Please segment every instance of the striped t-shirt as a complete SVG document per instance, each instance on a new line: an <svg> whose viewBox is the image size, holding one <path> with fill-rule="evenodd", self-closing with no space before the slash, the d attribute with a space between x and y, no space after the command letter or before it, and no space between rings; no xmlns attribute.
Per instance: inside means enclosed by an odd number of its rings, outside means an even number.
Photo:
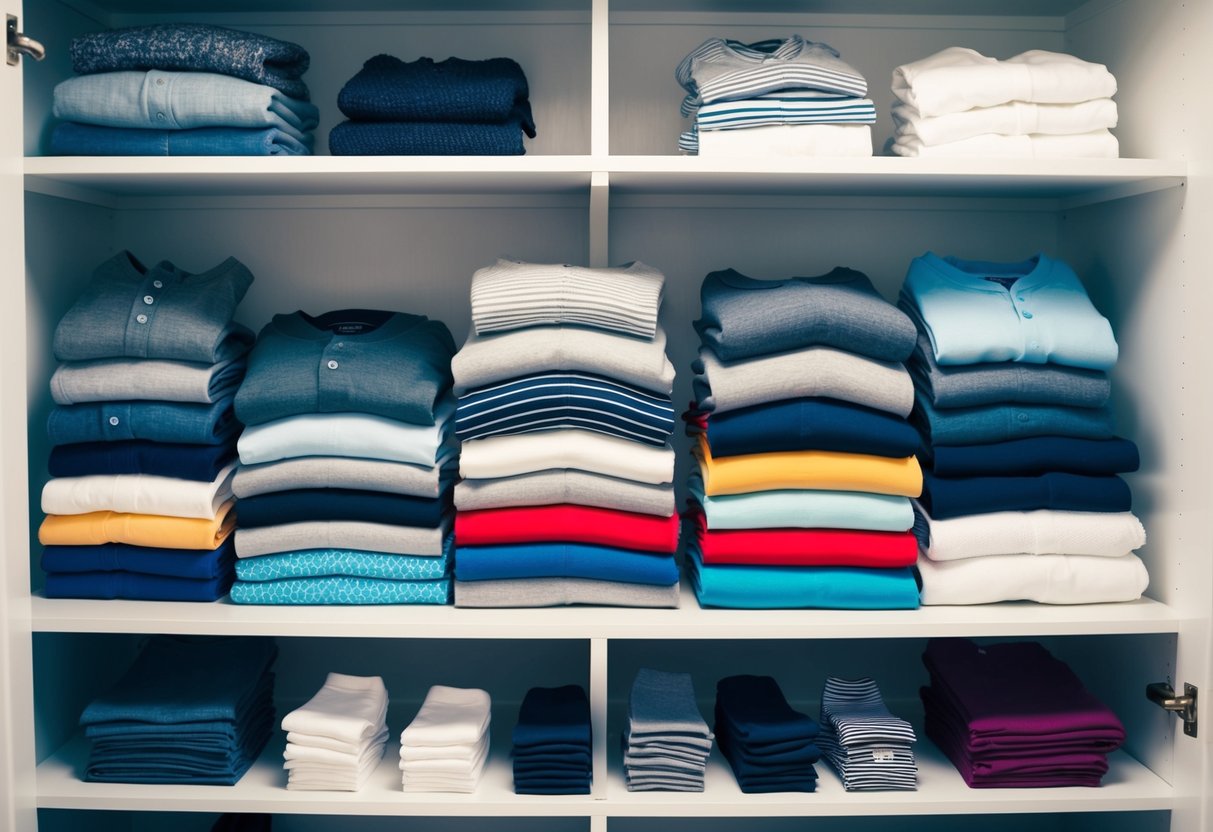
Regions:
<svg viewBox="0 0 1213 832"><path fill-rule="evenodd" d="M455 419L456 434L463 440L568 428L593 431L662 447L673 432L675 416L670 396L657 395L593 375L573 373L549 373L529 376L477 389L459 399Z"/></svg>
<svg viewBox="0 0 1213 832"><path fill-rule="evenodd" d="M620 267L595 269L570 265L526 263L499 259L494 265L480 269L474 274L471 289L471 310L473 325L478 335L544 325L581 325L651 339L655 336L665 277L660 271L638 261Z"/></svg>
<svg viewBox="0 0 1213 832"><path fill-rule="evenodd" d="M793 89L814 90L862 98L868 91L865 77L840 58L839 53L828 45L806 41L796 34L785 40L770 40L747 44L721 38L710 38L682 59L675 71L676 80L689 92L682 104L682 114L689 117L701 105L719 101L750 99L770 92Z"/></svg>
<svg viewBox="0 0 1213 832"><path fill-rule="evenodd" d="M795 124L870 124L876 121L875 105L870 99L804 90L778 92L743 100L718 102L701 106L692 129L681 134L678 149L690 153L697 153L699 131L746 129L754 127Z"/></svg>
<svg viewBox="0 0 1213 832"><path fill-rule="evenodd" d="M876 683L870 678L851 680L831 677L826 680L822 695L821 714L822 731L816 742L831 764L838 772L847 790L916 790L917 770L911 746L916 740L915 732L907 721L891 714L885 705Z"/></svg>

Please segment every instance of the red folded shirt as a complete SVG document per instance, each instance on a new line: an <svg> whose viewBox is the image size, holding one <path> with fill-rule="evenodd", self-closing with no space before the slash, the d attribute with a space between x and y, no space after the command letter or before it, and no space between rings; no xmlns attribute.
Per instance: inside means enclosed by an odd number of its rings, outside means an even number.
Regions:
<svg viewBox="0 0 1213 832"><path fill-rule="evenodd" d="M556 542L580 543L667 554L677 551L680 520L677 515L666 518L643 514L569 504L456 512L455 539L458 546Z"/></svg>
<svg viewBox="0 0 1213 832"><path fill-rule="evenodd" d="M890 568L902 567L915 564L918 552L917 538L911 531L899 532L828 529L707 530L702 511L695 510L689 513L693 521L702 560L705 564L731 564L789 566L844 566Z"/></svg>

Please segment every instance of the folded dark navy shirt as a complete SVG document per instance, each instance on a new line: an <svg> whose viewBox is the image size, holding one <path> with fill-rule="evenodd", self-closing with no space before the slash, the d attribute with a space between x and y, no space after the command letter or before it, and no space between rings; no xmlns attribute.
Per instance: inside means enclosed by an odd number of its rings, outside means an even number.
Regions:
<svg viewBox="0 0 1213 832"><path fill-rule="evenodd" d="M441 524L450 504L449 498L424 498L352 489L337 489L314 488L273 492L239 500L237 506L237 527L253 528L319 520L341 520L429 528L436 528Z"/></svg>
<svg viewBox="0 0 1213 832"><path fill-rule="evenodd" d="M707 439L714 457L783 451L820 450L903 458L914 454L920 443L919 433L907 421L892 414L859 405L826 398L801 398L774 402L707 416Z"/></svg>
<svg viewBox="0 0 1213 832"><path fill-rule="evenodd" d="M212 482L220 471L236 458L235 443L208 445L129 440L112 442L86 442L55 446L49 455L48 470L52 477L73 477L103 474L145 474L206 482Z"/></svg>
<svg viewBox="0 0 1213 832"><path fill-rule="evenodd" d="M997 475L1010 476L1024 476L1047 473L1051 471L1093 475L1105 475L1136 471L1141 463L1137 446L1130 440L1118 437L1107 439L1089 439L1055 436L1042 436L986 444L951 446L923 446L920 459L935 475L943 477L967 477Z"/></svg>
<svg viewBox="0 0 1213 832"><path fill-rule="evenodd" d="M1131 493L1127 484L1118 476L1088 476L1065 473L1049 473L1036 476L1014 477L972 477L951 479L938 477L924 472L924 487L920 501L932 518L938 520L983 513L1005 511L1026 511L1042 509L1101 512L1126 512L1132 509Z"/></svg>
<svg viewBox="0 0 1213 832"><path fill-rule="evenodd" d="M718 713L733 731L748 744L763 744L814 738L821 728L814 719L791 708L774 678L769 676L736 675L720 679L717 683L717 701Z"/></svg>
<svg viewBox="0 0 1213 832"><path fill-rule="evenodd" d="M153 600L157 601L212 602L224 597L228 592L234 579L234 570L208 579L183 578L123 571L77 572L47 573L43 590L45 596L51 598Z"/></svg>
<svg viewBox="0 0 1213 832"><path fill-rule="evenodd" d="M234 537L230 536L215 550L177 550L137 546L119 543L73 546L45 546L41 558L41 568L48 573L127 572L186 579L203 580L230 577L235 564Z"/></svg>
<svg viewBox="0 0 1213 832"><path fill-rule="evenodd" d="M331 155L340 156L408 155L413 156L501 156L525 154L521 119L489 124L470 124L450 122L371 122L345 121L330 130L329 145Z"/></svg>

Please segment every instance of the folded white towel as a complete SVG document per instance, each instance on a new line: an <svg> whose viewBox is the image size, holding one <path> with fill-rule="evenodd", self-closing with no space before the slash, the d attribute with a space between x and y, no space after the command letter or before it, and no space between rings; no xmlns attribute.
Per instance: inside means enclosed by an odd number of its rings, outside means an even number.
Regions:
<svg viewBox="0 0 1213 832"><path fill-rule="evenodd" d="M431 687L417 715L403 731L400 740L402 746L442 746L478 743L489 728L491 699L486 691L478 689L465 689L436 685Z"/></svg>
<svg viewBox="0 0 1213 832"><path fill-rule="evenodd" d="M1150 581L1145 565L1135 554L1129 554L1118 558L1091 557L1071 555L1044 555L1033 557L1005 555L938 562L920 556L918 566L922 581L921 600L922 605L961 605L995 603L1000 601L1027 600L1050 604L1075 604L1130 601L1139 598Z"/></svg>
<svg viewBox="0 0 1213 832"><path fill-rule="evenodd" d="M296 761L341 766L357 767L366 755L376 750L381 754L389 733L385 726L378 734L371 738L355 752L305 745L288 742L284 750L284 760L288 762Z"/></svg>
<svg viewBox="0 0 1213 832"><path fill-rule="evenodd" d="M1003 555L1077 555L1103 557L1120 557L1144 545L1146 541L1145 529L1132 512L1098 512L1037 510L994 512L963 516L945 520L934 520L927 515L930 543L924 552L931 560L942 561Z"/></svg>
<svg viewBox="0 0 1213 832"><path fill-rule="evenodd" d="M1118 110L1114 101L1104 98L1073 104L1038 104L1018 101L934 117L924 117L908 104L895 104L891 110L898 137L915 137L926 147L954 142L986 134L1011 135L1068 135L1112 128L1118 124Z"/></svg>
<svg viewBox="0 0 1213 832"><path fill-rule="evenodd" d="M335 738L301 732L293 731L287 734L287 743L302 746L326 749L354 756L361 754L367 742L360 740L352 742L346 742Z"/></svg>
<svg viewBox="0 0 1213 832"><path fill-rule="evenodd" d="M571 468L646 483L657 484L673 482L675 453L668 445L659 447L585 430L564 429L525 434L497 436L463 442L461 447L460 473L466 479L486 479L511 476L558 468Z"/></svg>
<svg viewBox="0 0 1213 832"><path fill-rule="evenodd" d="M1041 50L1032 50L1003 61L984 56L974 50L960 47L950 47L928 57L897 67L892 75L892 91L899 100L914 107L922 117L930 117L965 111L978 107L990 107L1013 101L1064 104L1112 97L1117 89L1116 80L1104 65L1084 61L1072 55Z"/></svg>
<svg viewBox="0 0 1213 832"><path fill-rule="evenodd" d="M402 762L409 762L433 760L461 760L467 762L474 761L490 741L491 730L486 732L479 742L474 743L440 746L400 746L399 757Z"/></svg>
<svg viewBox="0 0 1213 832"><path fill-rule="evenodd" d="M756 156L809 157L869 157L873 155L870 125L864 124L805 124L801 125L778 125L732 130L704 131L699 134L699 157L731 158Z"/></svg>
<svg viewBox="0 0 1213 832"><path fill-rule="evenodd" d="M470 749L472 753L467 757L434 758L421 760L401 759L397 766L406 773L406 778L414 774L421 775L425 774L466 776L479 767L489 750L489 742L487 733L485 738L474 747Z"/></svg>
<svg viewBox="0 0 1213 832"><path fill-rule="evenodd" d="M1118 140L1107 129L1072 135L1038 135L1008 136L987 134L945 144L926 146L915 136L895 136L892 150L896 155L935 158L1027 158L1050 159L1083 158L1117 158L1119 154Z"/></svg>
<svg viewBox="0 0 1213 832"><path fill-rule="evenodd" d="M388 700L388 695L381 677L361 677L335 673L329 673L323 686L307 703L284 716L281 726L284 731L326 736L348 743L367 742L383 729Z"/></svg>

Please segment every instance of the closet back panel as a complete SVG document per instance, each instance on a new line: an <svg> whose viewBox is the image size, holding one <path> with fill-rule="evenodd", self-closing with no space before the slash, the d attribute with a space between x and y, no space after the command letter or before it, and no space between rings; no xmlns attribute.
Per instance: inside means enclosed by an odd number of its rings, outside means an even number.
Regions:
<svg viewBox="0 0 1213 832"><path fill-rule="evenodd" d="M610 31L611 85L610 131L612 155L677 155L677 137L693 123L680 115L679 106L685 93L673 76L676 65L688 53L708 38L725 36L748 43L770 38L785 38L794 33L814 42L825 42L840 52L842 59L864 75L879 118L872 131L875 155L879 155L893 131L890 83L893 69L953 45L967 46L992 57L1007 58L1029 49L1065 49L1062 18L1021 18L902 16L894 18L848 14L672 14L623 12L612 14Z"/></svg>
<svg viewBox="0 0 1213 832"><path fill-rule="evenodd" d="M89 18L77 13L63 14L57 3L42 3L27 11L30 17L27 31L38 32L53 59L47 65L26 63L26 154L41 155L47 151L53 86L72 75L69 53L71 38L84 32L169 21L190 21L233 27L299 44L309 51L311 62L304 79L320 112L315 153L328 154L327 134L346 117L337 109L337 96L342 86L374 55L385 53L409 62L425 56L438 61L454 56L466 59L514 58L526 73L538 136L524 141L529 155L584 154L589 152L589 70L590 35L588 11L522 12L336 12L283 15L255 14L114 15L108 19Z"/></svg>

